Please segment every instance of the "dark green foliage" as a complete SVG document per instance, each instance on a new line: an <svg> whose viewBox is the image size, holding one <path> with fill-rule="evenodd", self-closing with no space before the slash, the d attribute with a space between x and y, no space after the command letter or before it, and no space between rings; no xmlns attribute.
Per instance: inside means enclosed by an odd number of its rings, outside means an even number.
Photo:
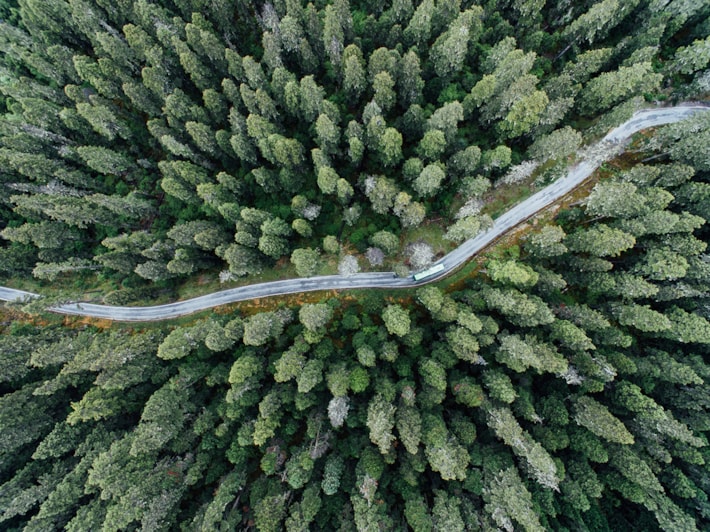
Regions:
<svg viewBox="0 0 710 532"><path fill-rule="evenodd" d="M371 293L337 304L318 302L238 316L214 316L162 330L24 325L8 311L0 322L0 528L11 530L354 530L463 530L468 528L542 530L701 530L710 527L710 482L707 470L710 321L708 310L708 114L638 142L648 162L599 183L581 206L561 213L557 220L525 238L522 251L487 259L484 274L448 290L428 286L401 298ZM708 9L702 2L486 2L483 7L454 1L275 3L26 0L1 6L0 183L3 187L1 273L51 279L83 270L159 284L221 264L232 275L254 274L288 256L298 275L314 275L342 248L372 244L393 257L401 250L400 229L419 225L427 214L450 224L446 239L459 242L485 228L486 217L467 216L455 221L447 210L455 193L478 196L526 151L540 160L565 158L579 146L579 120L617 106L599 121L599 132L630 111L640 94L655 99L665 81L697 88L706 84Z"/></svg>

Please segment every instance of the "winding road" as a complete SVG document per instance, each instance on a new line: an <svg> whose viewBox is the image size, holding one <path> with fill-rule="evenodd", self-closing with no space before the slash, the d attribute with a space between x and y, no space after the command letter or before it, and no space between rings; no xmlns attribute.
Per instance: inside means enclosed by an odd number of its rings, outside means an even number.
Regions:
<svg viewBox="0 0 710 532"><path fill-rule="evenodd" d="M118 321L156 321L178 317L230 303L270 296L325 290L338 290L362 288L402 288L418 286L445 277L499 237L570 192L586 180L599 165L589 161L582 161L571 168L566 176L556 181L513 207L495 220L490 229L467 241L432 265L443 264L444 270L417 283L412 277L398 278L391 272L360 273L348 276L336 275L283 280L256 284L220 291L194 298L167 304L147 307L121 307L78 302L62 304L48 309L57 313L92 317ZM680 105L672 108L656 108L643 110L636 113L630 119L607 134L600 142L622 145L634 134L646 128L677 122L710 108L700 105ZM19 301L37 298L37 294L0 286L0 301Z"/></svg>

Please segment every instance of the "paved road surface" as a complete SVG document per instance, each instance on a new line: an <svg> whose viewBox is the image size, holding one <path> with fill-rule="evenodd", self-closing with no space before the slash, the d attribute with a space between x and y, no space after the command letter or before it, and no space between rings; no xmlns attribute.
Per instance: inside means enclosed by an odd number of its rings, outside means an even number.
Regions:
<svg viewBox="0 0 710 532"><path fill-rule="evenodd" d="M349 276L336 275L284 280L250 285L221 291L174 303L147 307L121 307L83 303L66 303L50 309L55 312L73 315L80 315L119 321L156 321L190 314L224 304L270 296L321 290L337 290L359 288L401 288L417 286L446 276L503 234L570 192L588 178L596 168L593 162L583 161L570 169L568 174L509 210L494 221L492 228L465 242L434 264L444 264L444 270L420 282L415 282L412 277L398 278L391 272L361 273ZM710 108L697 105L682 105L677 107L649 109L637 112L632 118L607 134L601 142L624 143L636 132L651 127L680 121L699 111L708 111ZM29 292L0 287L0 300L7 301L30 299L38 296Z"/></svg>

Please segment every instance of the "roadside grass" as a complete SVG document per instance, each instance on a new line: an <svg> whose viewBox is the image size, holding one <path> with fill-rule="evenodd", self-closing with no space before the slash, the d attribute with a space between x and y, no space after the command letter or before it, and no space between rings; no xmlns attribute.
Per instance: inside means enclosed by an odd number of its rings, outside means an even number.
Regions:
<svg viewBox="0 0 710 532"><path fill-rule="evenodd" d="M507 186L502 186L492 191L484 197L484 206L481 211L482 214L487 214L494 219L500 216L511 207L519 203L524 200L535 192L534 186L526 180L526 182Z"/></svg>
<svg viewBox="0 0 710 532"><path fill-rule="evenodd" d="M265 282L274 281L297 276L294 266L286 258L279 260L273 268L266 268L261 272L220 283L219 276L220 271L214 270L204 272L197 276L193 276L176 287L175 292L179 300L188 299L216 291L226 290L231 288Z"/></svg>
<svg viewBox="0 0 710 532"><path fill-rule="evenodd" d="M426 221L419 226L403 230L401 234L401 250L404 251L408 245L420 241L426 242L433 247L435 255L447 253L456 247L452 242L444 239L443 237L447 229L440 224L441 218L432 220Z"/></svg>
<svg viewBox="0 0 710 532"><path fill-rule="evenodd" d="M28 314L17 308L0 305L0 330L4 335L9 327L25 324L35 325L39 327L56 326L64 323L64 316L48 312L39 314Z"/></svg>
<svg viewBox="0 0 710 532"><path fill-rule="evenodd" d="M578 161L575 156L570 156L565 159L551 159L541 164L526 178L520 182L506 185L495 186L483 196L484 205L480 214L487 214L494 220L511 208L525 200L532 195L552 183L561 176L557 173L561 164L564 169L564 176Z"/></svg>
<svg viewBox="0 0 710 532"><path fill-rule="evenodd" d="M23 277L14 277L3 280L4 285L11 288L54 296L58 296L66 293L103 294L121 288L116 281L105 278L95 273L76 273L68 276L60 276L56 281L50 281L37 279L31 276Z"/></svg>
<svg viewBox="0 0 710 532"><path fill-rule="evenodd" d="M419 226L402 231L400 241L401 243L399 252L387 260L386 259L383 271L390 271L398 264L407 264L409 259L407 252L408 246L421 241L426 243L432 248L435 259L436 260L457 247L453 242L444 239L446 228L441 225L441 218L425 221Z"/></svg>

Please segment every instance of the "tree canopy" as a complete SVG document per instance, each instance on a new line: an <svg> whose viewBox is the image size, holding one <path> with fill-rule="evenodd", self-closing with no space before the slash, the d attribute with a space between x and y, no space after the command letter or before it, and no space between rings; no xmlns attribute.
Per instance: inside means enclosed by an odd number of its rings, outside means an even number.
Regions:
<svg viewBox="0 0 710 532"><path fill-rule="evenodd" d="M710 525L707 419L710 341L708 233L710 112L636 137L625 156L605 165L588 195L521 228L519 240L501 242L456 282L399 291L355 291L263 300L163 325L111 324L37 314L42 300L0 309L0 528L10 530L494 530L706 530ZM499 199L530 191L556 177L581 144L628 119L642 103L708 98L708 2L491 0L486 2L333 0L324 2L12 0L0 3L0 188L0 278L13 287L20 281L81 288L87 283L112 289L105 302L126 305L147 297L171 298L183 280L194 286L246 276L353 274L361 267L406 270L435 260L447 246L477 235L499 214Z"/></svg>

